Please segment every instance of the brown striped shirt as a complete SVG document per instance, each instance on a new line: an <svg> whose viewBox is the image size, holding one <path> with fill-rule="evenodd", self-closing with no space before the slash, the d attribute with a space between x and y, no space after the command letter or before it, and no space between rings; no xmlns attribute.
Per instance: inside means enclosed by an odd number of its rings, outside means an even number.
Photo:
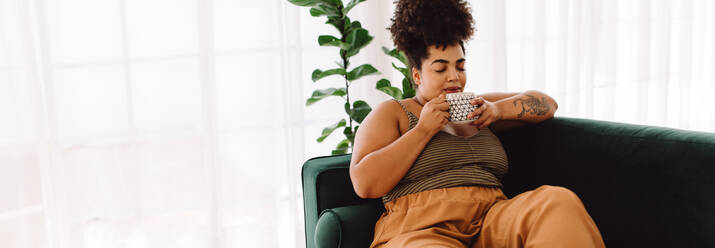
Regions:
<svg viewBox="0 0 715 248"><path fill-rule="evenodd" d="M405 195L435 189L463 186L471 186L475 185L491 187L501 187L501 178L506 174L508 167L507 157L500 141L488 128L482 128L476 135L469 137L456 136L440 131L431 138L406 174L396 186L381 198L385 203ZM407 110L399 101L394 100L399 103L409 118L409 130L416 126L418 119L415 115Z"/></svg>

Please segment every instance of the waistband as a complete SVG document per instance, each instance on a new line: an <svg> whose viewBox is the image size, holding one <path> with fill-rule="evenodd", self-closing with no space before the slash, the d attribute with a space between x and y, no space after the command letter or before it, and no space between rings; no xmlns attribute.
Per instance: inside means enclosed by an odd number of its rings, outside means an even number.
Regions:
<svg viewBox="0 0 715 248"><path fill-rule="evenodd" d="M387 211L390 212L402 211L412 207L427 206L437 202L454 201L492 202L496 202L498 200L505 200L507 198L499 187L473 186L461 186L459 187L454 187L429 190L402 196L384 204Z"/></svg>

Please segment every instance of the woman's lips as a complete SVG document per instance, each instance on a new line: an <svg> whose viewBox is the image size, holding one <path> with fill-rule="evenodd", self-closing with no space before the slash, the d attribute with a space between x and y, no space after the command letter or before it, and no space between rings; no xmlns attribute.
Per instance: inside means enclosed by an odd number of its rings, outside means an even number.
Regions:
<svg viewBox="0 0 715 248"><path fill-rule="evenodd" d="M451 87L453 88L448 88L444 90L447 93L457 93L461 91L461 88L457 87Z"/></svg>

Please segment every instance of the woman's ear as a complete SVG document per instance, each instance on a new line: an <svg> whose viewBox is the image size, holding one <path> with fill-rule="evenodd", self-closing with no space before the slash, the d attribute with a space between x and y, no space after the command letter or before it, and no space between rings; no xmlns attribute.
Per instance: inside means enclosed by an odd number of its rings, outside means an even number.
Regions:
<svg viewBox="0 0 715 248"><path fill-rule="evenodd" d="M415 84L419 86L421 84L421 80L419 71L416 67L412 67L412 78Z"/></svg>

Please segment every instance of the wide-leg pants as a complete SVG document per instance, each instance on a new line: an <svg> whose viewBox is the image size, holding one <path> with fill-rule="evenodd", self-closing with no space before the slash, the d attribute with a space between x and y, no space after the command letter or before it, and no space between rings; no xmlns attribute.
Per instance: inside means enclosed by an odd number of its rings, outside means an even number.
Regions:
<svg viewBox="0 0 715 248"><path fill-rule="evenodd" d="M386 210L376 224L374 240L370 247L510 247L577 247L581 248L596 247L605 247L600 232L577 195L565 188L554 186L543 186L508 199L499 188L468 186L431 190L403 196L385 204Z"/></svg>

